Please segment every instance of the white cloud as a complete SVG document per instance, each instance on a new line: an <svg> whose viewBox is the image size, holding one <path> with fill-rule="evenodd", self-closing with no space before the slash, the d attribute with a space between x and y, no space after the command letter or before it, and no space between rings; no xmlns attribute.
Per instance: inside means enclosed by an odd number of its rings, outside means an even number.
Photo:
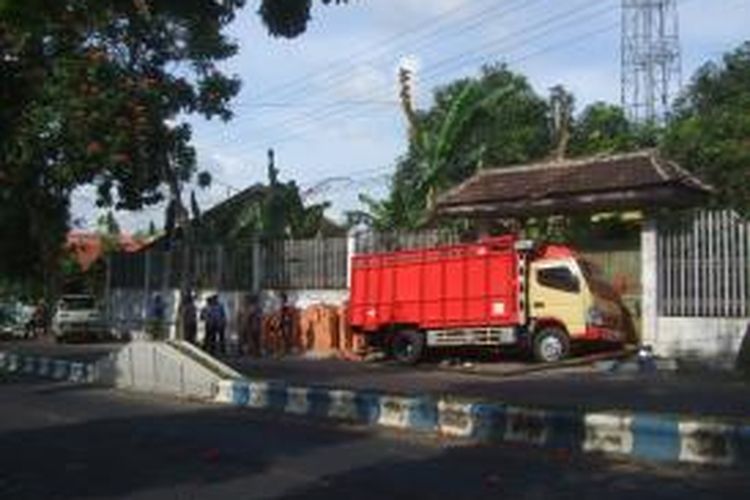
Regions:
<svg viewBox="0 0 750 500"><path fill-rule="evenodd" d="M350 73L350 75L340 86L334 86L334 91L340 98L353 100L384 99L385 94L389 88L389 78L383 71L371 65L364 64L354 67Z"/></svg>

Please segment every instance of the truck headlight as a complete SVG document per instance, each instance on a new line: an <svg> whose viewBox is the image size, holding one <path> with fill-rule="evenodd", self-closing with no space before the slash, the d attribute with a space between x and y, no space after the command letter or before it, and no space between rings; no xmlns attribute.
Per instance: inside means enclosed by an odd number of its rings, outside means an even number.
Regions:
<svg viewBox="0 0 750 500"><path fill-rule="evenodd" d="M605 326L605 316L602 310L595 306L591 306L587 312L587 324L594 326Z"/></svg>

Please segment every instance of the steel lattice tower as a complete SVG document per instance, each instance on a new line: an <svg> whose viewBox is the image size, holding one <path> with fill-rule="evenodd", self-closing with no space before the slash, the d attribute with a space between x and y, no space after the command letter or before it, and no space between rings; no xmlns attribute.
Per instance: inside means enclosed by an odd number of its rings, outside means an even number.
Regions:
<svg viewBox="0 0 750 500"><path fill-rule="evenodd" d="M642 123L646 122L665 123L671 102L681 87L681 56L677 0L622 0L622 33L621 50L622 62L621 77L622 105L631 120Z"/></svg>

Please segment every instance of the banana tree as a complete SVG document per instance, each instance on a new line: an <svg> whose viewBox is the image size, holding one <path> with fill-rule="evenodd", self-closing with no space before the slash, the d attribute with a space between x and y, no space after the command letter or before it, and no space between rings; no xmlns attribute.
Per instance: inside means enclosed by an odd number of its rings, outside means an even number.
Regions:
<svg viewBox="0 0 750 500"><path fill-rule="evenodd" d="M459 158L458 152L464 141L473 130L472 122L484 110L513 91L513 87L508 85L495 89L488 94L476 82L468 82L452 100L445 115L436 126L419 127L411 144L413 155L417 160L418 179L416 185L416 192L422 197L427 213L434 208L439 193L447 187L449 182L449 166L458 161L479 164L486 149L485 145L479 144L466 154L463 151Z"/></svg>

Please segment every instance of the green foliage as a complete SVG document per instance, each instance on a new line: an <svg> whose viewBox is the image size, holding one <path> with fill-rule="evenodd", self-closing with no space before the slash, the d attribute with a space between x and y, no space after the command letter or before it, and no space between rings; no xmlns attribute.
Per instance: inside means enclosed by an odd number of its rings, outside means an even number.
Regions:
<svg viewBox="0 0 750 500"><path fill-rule="evenodd" d="M655 147L664 131L652 125L637 125L630 123L621 108L603 103L589 105L578 117L574 115L575 98L561 86L552 87L549 103L536 93L525 78L500 65L485 67L479 77L461 79L437 90L432 108L417 115L407 154L398 160L389 196L384 201L361 196L366 211L348 214L350 224L364 223L378 230L417 229L428 223L430 210L439 194L467 179L481 168L500 168L511 165L532 163L556 157L613 154ZM542 221L539 227L550 234L570 225Z"/></svg>
<svg viewBox="0 0 750 500"><path fill-rule="evenodd" d="M601 102L597 102L588 106L578 117L573 124L573 132L569 152L571 156L587 156L597 154L613 154L627 152L656 146L660 130L652 125L638 125L629 121L621 107Z"/></svg>
<svg viewBox="0 0 750 500"><path fill-rule="evenodd" d="M196 239L203 244L237 241L257 238L264 239L307 238L326 233L331 229L330 223L324 216L325 210L329 207L329 203L315 204L306 206L298 186L294 181L284 182L279 179L279 171L273 163L273 156L270 156L267 185L258 184L249 188L207 211L193 222L196 232Z"/></svg>
<svg viewBox="0 0 750 500"><path fill-rule="evenodd" d="M510 71L504 66L492 66L483 68L480 77L463 79L435 91L435 103L429 111L419 114L415 130L406 155L399 160L388 200L377 201L363 196L362 201L367 205L368 213L351 214L353 221L363 221L377 228L388 229L415 229L425 224L428 212L441 192L465 179L483 166L497 167L538 159L549 153L550 143L548 124L547 103L535 93L525 78Z"/></svg>
<svg viewBox="0 0 750 500"><path fill-rule="evenodd" d="M271 35L277 37L293 38L303 33L306 29L311 17L312 0L262 0L261 5L258 12ZM338 4L345 3L349 0L322 0L323 4L327 5L333 3Z"/></svg>
<svg viewBox="0 0 750 500"><path fill-rule="evenodd" d="M716 188L715 205L723 207L731 207L746 215L750 214L750 42L746 42L734 51L724 56L722 62L706 64L696 73L686 91L676 104L673 120L668 129L663 146L665 152L683 166L697 174Z"/></svg>
<svg viewBox="0 0 750 500"><path fill-rule="evenodd" d="M195 153L190 144L190 127L176 119L191 113L223 119L230 119L229 100L239 89L239 80L221 73L214 64L233 55L238 47L221 33L245 0L228 0L224 2L116 0L4 0L0 5L0 108L2 115L0 141L0 162L3 166L4 181L0 187L0 221L21 224L28 229L20 240L0 242L0 271L23 274L54 269L68 222L68 196L78 186L90 183L97 185L99 206L138 209L162 200L164 183L189 182L195 170ZM15 254L21 245L28 260L4 258ZM171 69L179 65L179 75Z"/></svg>
<svg viewBox="0 0 750 500"><path fill-rule="evenodd" d="M288 238L308 238L313 237L325 231L327 222L324 216L325 210L329 207L328 203L305 206L298 187L294 181L282 182L278 180L278 170L274 167L269 167L269 182L267 186L258 185L252 188L253 196L243 203L238 211L227 211L224 223L218 225L228 227L228 239L239 240L253 238L276 240Z"/></svg>
<svg viewBox="0 0 750 500"><path fill-rule="evenodd" d="M232 115L228 103L241 87L238 78L222 73L217 64L235 54L238 48L223 32L246 0L0 0L0 220L4 233L14 237L0 239L0 273L11 279L49 281L59 269L62 245L69 223L69 195L78 185L95 184L100 207L137 210L170 197L166 228L171 229L184 224L188 214L182 202L182 186L195 178L196 154L190 143L191 129L184 120L190 113L228 121ZM309 15L310 1L262 0L261 14L271 34L294 36L304 31ZM203 188L210 183L210 175L199 174L197 184Z"/></svg>

